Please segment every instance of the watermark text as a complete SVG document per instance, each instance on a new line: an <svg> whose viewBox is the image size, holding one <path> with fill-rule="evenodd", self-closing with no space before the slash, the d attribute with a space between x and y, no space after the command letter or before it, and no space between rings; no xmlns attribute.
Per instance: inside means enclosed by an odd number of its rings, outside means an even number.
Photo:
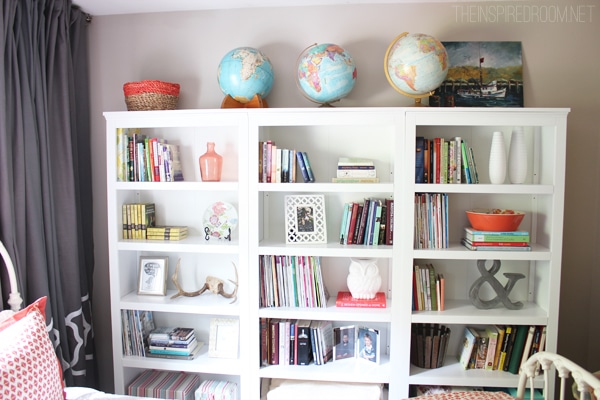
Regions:
<svg viewBox="0 0 600 400"><path fill-rule="evenodd" d="M457 23L589 23L593 22L593 12L596 5L543 5L511 4L509 5L454 5L456 20Z"/></svg>

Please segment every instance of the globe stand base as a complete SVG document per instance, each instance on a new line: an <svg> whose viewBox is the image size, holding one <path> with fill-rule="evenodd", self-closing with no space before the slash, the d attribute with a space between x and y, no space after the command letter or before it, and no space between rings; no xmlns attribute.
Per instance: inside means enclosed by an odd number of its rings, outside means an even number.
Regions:
<svg viewBox="0 0 600 400"><path fill-rule="evenodd" d="M268 105L265 99L262 99L257 93L248 103L243 103L234 99L234 98L228 95L223 99L221 106L222 109L231 108L268 108Z"/></svg>

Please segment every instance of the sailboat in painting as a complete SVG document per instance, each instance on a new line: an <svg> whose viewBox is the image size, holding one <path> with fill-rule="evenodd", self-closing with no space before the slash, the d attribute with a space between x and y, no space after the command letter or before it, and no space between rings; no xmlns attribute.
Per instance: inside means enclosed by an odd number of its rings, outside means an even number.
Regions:
<svg viewBox="0 0 600 400"><path fill-rule="evenodd" d="M523 107L523 84L522 51L520 42L442 42L447 51L450 65L446 79L436 91L437 99L440 106L459 107Z"/></svg>
<svg viewBox="0 0 600 400"><path fill-rule="evenodd" d="M506 95L506 88L498 88L496 79L488 84L483 84L483 71L481 65L484 61L484 57L479 57L479 71L480 75L479 84L479 88L459 89L456 94L461 97L470 98L504 98Z"/></svg>

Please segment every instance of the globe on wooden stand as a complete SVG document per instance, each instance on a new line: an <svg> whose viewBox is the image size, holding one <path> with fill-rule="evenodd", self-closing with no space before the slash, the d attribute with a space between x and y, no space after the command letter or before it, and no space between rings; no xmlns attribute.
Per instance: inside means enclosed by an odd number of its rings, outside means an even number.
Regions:
<svg viewBox="0 0 600 400"><path fill-rule="evenodd" d="M232 97L230 95L226 95L221 104L221 108L225 109L226 108L268 108L268 105L266 99L264 99L257 94L248 102L244 103L236 100Z"/></svg>
<svg viewBox="0 0 600 400"><path fill-rule="evenodd" d="M422 106L422 98L432 96L434 92L443 82L446 77L449 68L447 51L441 42L431 36L423 34L411 34L404 32L396 37L389 46L384 57L384 69L387 80L396 91L415 100L415 106Z"/></svg>
<svg viewBox="0 0 600 400"><path fill-rule="evenodd" d="M270 61L267 56L257 49L249 47L241 47L230 51L223 57L219 65L217 76L220 88L225 96L220 108L264 108L268 106L266 102L265 98L270 92L272 88L274 80L273 69Z"/></svg>

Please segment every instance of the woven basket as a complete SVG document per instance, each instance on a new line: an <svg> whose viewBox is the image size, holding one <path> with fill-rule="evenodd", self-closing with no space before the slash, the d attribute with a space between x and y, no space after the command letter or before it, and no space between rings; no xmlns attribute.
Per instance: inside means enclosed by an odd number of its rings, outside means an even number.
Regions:
<svg viewBox="0 0 600 400"><path fill-rule="evenodd" d="M128 82L123 85L123 89L125 96L125 100L128 111L163 110L171 110L176 109L180 90L180 85L175 83L164 82L156 80L145 80L137 82Z"/></svg>

